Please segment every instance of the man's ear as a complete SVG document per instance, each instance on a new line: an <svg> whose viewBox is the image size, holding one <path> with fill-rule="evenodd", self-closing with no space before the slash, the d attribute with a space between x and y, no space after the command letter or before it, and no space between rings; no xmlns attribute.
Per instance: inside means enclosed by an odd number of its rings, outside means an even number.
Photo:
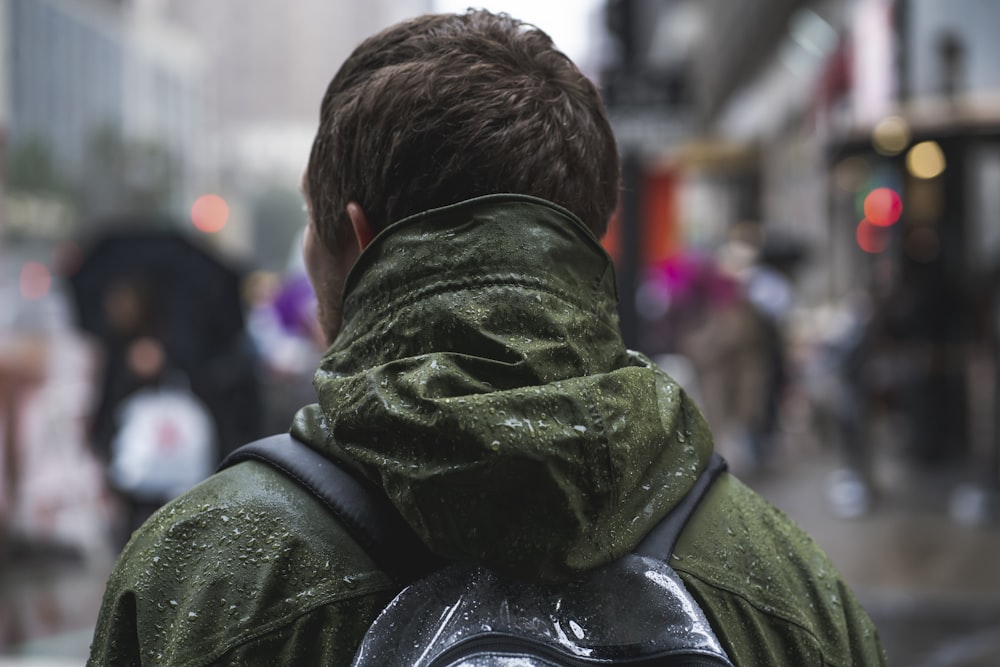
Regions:
<svg viewBox="0 0 1000 667"><path fill-rule="evenodd" d="M367 215L361 206L357 202L351 201L346 205L346 210L359 245L359 249L363 250L370 244L374 237L375 233L369 222Z"/></svg>

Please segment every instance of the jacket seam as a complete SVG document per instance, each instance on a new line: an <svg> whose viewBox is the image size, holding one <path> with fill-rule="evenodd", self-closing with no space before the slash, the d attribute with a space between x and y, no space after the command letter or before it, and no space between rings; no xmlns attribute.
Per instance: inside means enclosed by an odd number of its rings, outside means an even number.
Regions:
<svg viewBox="0 0 1000 667"><path fill-rule="evenodd" d="M219 650L210 653L202 660L196 659L188 663L192 667L209 667L232 651L254 641L276 632L294 623L299 619L324 607L367 596L386 589L374 583L354 591L350 591L350 595L343 595L343 591L332 594L328 597L311 605L305 606L280 618L246 631L229 642L223 644Z"/></svg>
<svg viewBox="0 0 1000 667"><path fill-rule="evenodd" d="M564 291L554 289L540 281L515 278L487 277L474 280L453 280L435 283L404 293L401 297L393 298L392 294L383 299L371 299L366 302L366 308L376 307L379 311L371 315L372 319L385 320L378 315L384 311L407 307L421 300L449 293L504 287L519 287L547 294L577 308L592 310L593 300L588 304L577 300ZM598 312L594 312L603 320L608 320ZM600 290L595 290L595 294Z"/></svg>
<svg viewBox="0 0 1000 667"><path fill-rule="evenodd" d="M769 609L762 608L760 603L748 597L744 593L701 576L688 569L670 564L673 569L701 582L714 589L723 591L740 599L763 615L776 618L799 629L809 637L818 648L823 660L823 664L832 667L837 667L828 660L822 648L822 643L812 630L782 611L781 609L773 607ZM710 605L703 605L704 608Z"/></svg>
<svg viewBox="0 0 1000 667"><path fill-rule="evenodd" d="M592 387L583 387L582 390L586 397L587 410L590 416L591 421L599 433L600 441L605 457L605 464L609 471L614 469L613 462L611 459L611 449L609 440L607 434L604 417L597 408L596 403L591 397ZM619 498L618 490L620 486L620 480L612 475L611 480L612 487L610 497L615 498ZM610 549L606 551L606 556L614 559L615 555Z"/></svg>

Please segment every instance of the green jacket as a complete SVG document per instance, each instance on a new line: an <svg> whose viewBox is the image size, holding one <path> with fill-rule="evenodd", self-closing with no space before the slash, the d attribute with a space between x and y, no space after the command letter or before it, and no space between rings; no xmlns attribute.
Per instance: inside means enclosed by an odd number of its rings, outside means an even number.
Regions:
<svg viewBox="0 0 1000 667"><path fill-rule="evenodd" d="M688 489L713 452L710 432L699 410L674 381L643 356L623 347L617 323L613 265L595 238L572 214L547 202L523 196L493 195L411 217L388 228L366 249L348 278L342 331L314 375L319 401L299 412L291 431L323 454L352 466L380 485L428 546L441 555L477 561L522 578L555 582L627 554ZM222 471L162 509L134 535L110 577L89 665L347 665L367 625L402 586L380 571L321 504L293 482L259 463L247 462ZM819 548L792 522L729 474L724 475L703 502L677 546L672 564L702 606L736 665L882 665L884 660L873 624Z"/></svg>

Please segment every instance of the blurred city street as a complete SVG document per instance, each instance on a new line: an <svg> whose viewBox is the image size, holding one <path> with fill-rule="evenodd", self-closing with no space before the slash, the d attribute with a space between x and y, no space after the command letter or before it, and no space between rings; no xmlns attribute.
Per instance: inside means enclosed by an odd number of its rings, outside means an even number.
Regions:
<svg viewBox="0 0 1000 667"><path fill-rule="evenodd" d="M620 199L601 243L614 265L622 341L658 362L695 396L734 472L804 527L830 556L878 626L891 665L905 667L1000 667L1000 122L1000 3L980 0L499 0L477 4L535 23L597 84L622 157ZM125 431L126 409L144 390L170 388L213 417L201 440L171 431L174 444L220 455L254 438L286 428L297 407L313 399L312 374L327 343L302 257L306 217L302 188L324 90L359 39L407 16L466 8L462 0L212 0L0 0L0 666L78 667L84 664L106 581L128 527L156 503L123 501L108 489L114 445Z"/></svg>
<svg viewBox="0 0 1000 667"><path fill-rule="evenodd" d="M964 481L960 471L917 472L902 463L891 442L884 443L874 466L880 492L870 515L849 519L835 517L826 500L829 477L837 467L836 455L807 432L790 432L774 464L744 479L803 525L829 554L878 624L892 664L913 667L981 667L1000 665L1000 572L995 555L1000 552L1000 523L993 519L974 526L955 521L949 509L955 487ZM78 420L86 393L87 347L68 330L55 336L63 358L56 376L49 376L34 391L25 414L21 489L0 568L0 666L70 667L84 664L105 580L112 563L110 524L116 511L101 487L101 476L81 438ZM60 406L56 412L45 412L45 404ZM55 384L64 392L52 401Z"/></svg>

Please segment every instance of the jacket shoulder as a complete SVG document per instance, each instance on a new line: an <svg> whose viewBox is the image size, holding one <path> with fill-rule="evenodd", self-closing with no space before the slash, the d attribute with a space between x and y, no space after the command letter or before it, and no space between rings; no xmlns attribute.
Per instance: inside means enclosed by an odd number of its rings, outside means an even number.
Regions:
<svg viewBox="0 0 1000 667"><path fill-rule="evenodd" d="M245 462L218 473L161 509L137 531L123 552L109 580L92 651L93 664L104 646L109 654L128 646L135 655L165 665L205 665L229 661L247 650L249 658L238 664L291 664L285 658L330 660L329 664L347 664L366 627L395 592L395 587L320 503L296 483L261 463ZM295 629L320 622L326 630L326 639L307 646L295 638L305 636Z"/></svg>
<svg viewBox="0 0 1000 667"><path fill-rule="evenodd" d="M730 474L723 474L703 501L679 540L671 564L702 606L717 633L738 664L814 665L884 665L885 660L875 627L844 580L817 544L792 520Z"/></svg>

